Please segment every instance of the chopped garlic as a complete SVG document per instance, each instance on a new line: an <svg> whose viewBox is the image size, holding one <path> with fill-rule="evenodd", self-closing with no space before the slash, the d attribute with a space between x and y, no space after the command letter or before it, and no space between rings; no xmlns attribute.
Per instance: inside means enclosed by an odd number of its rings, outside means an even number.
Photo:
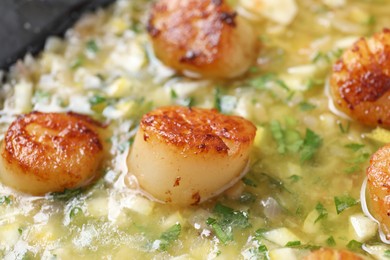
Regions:
<svg viewBox="0 0 390 260"><path fill-rule="evenodd" d="M116 34L121 34L130 27L128 25L124 20L125 19L119 19L121 18L114 17L109 23L110 28L112 32L114 32Z"/></svg>
<svg viewBox="0 0 390 260"><path fill-rule="evenodd" d="M132 90L132 86L131 82L127 79L123 77L119 77L121 78L116 79L112 84L107 87L106 91L108 95L109 96L115 98L119 98L127 96L131 94Z"/></svg>
<svg viewBox="0 0 390 260"><path fill-rule="evenodd" d="M31 103L33 91L33 84L24 80L22 80L17 84L15 86L15 95L14 93L15 99L15 110L19 113L26 113L30 112L32 107L32 103Z"/></svg>
<svg viewBox="0 0 390 260"><path fill-rule="evenodd" d="M346 3L346 1L344 0L322 0L323 3L328 6L331 7L335 8L336 7L340 7L345 5Z"/></svg>
<svg viewBox="0 0 390 260"><path fill-rule="evenodd" d="M318 231L319 227L319 226L316 221L319 216L319 214L316 210L312 210L308 215L305 220L303 226L303 230L304 232L313 234Z"/></svg>
<svg viewBox="0 0 390 260"><path fill-rule="evenodd" d="M281 246L285 246L288 242L295 241L301 241L301 239L288 229L284 227L282 228L274 229L263 234L264 238Z"/></svg>
<svg viewBox="0 0 390 260"><path fill-rule="evenodd" d="M360 242L364 242L373 237L374 237L377 232L377 224L366 216L362 214L357 214L350 216L349 219L355 239Z"/></svg>
<svg viewBox="0 0 390 260"><path fill-rule="evenodd" d="M293 249L289 248L280 248L270 251L269 255L271 260L294 260L298 259Z"/></svg>
<svg viewBox="0 0 390 260"><path fill-rule="evenodd" d="M390 143L390 131L387 130L379 127L378 127L371 132L372 133L365 134L365 136L372 140L376 141L380 143L385 144Z"/></svg>
<svg viewBox="0 0 390 260"><path fill-rule="evenodd" d="M287 25L291 23L295 17L297 13L298 9L295 0L241 0L240 2L243 7L249 11L255 14L263 16L275 22L283 25Z"/></svg>
<svg viewBox="0 0 390 260"><path fill-rule="evenodd" d="M132 197L128 197L122 200L122 206L140 214L145 215L150 215L152 212L154 207L154 203L151 201L143 197L139 196L134 196Z"/></svg>
<svg viewBox="0 0 390 260"><path fill-rule="evenodd" d="M105 197L98 197L88 201L87 208L88 213L92 216L97 218L102 217L104 217L108 215L108 199Z"/></svg>

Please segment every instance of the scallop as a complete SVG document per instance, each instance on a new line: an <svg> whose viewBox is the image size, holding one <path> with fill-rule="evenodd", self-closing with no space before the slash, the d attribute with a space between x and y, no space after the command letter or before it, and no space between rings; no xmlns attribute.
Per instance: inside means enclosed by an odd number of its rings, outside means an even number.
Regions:
<svg viewBox="0 0 390 260"><path fill-rule="evenodd" d="M359 255L349 251L345 250L340 250L328 248L321 248L321 249L311 252L311 253L302 259L307 260L337 260L341 259L346 260L364 260L365 258Z"/></svg>
<svg viewBox="0 0 390 260"><path fill-rule="evenodd" d="M83 186L89 183L98 176L98 171L104 156L104 149L101 134L102 129L101 125L86 116L74 113L50 113L33 112L20 116L10 125L1 144L0 169L0 178L2 183L20 191L34 195L42 195L49 192L58 192Z"/></svg>
<svg viewBox="0 0 390 260"><path fill-rule="evenodd" d="M154 49L155 54L163 63L188 76L195 77L218 78L232 78L242 75L256 59L258 46L258 40L252 26L222 0L190 0L186 1L174 0L160 0L153 6L148 24L148 29Z"/></svg>
<svg viewBox="0 0 390 260"><path fill-rule="evenodd" d="M160 202L181 205L196 205L220 193L233 185L242 177L248 164L249 155L256 133L256 128L251 122L241 117L224 115L212 110L207 109L172 106L157 109L143 116L130 153L127 160L129 174L136 177L141 188L149 195Z"/></svg>
<svg viewBox="0 0 390 260"><path fill-rule="evenodd" d="M370 212L380 224L382 230L387 240L390 240L390 203L389 199L390 193L390 144L389 144L377 150L372 156L370 161L370 165L367 170L367 176L368 200L369 204Z"/></svg>
<svg viewBox="0 0 390 260"><path fill-rule="evenodd" d="M390 30L385 28L382 32L374 34L370 39L362 38L355 43L352 47L346 50L339 61L337 61L333 68L333 72L330 81L333 100L337 108L352 118L368 126L380 126L390 128L390 36Z"/></svg>

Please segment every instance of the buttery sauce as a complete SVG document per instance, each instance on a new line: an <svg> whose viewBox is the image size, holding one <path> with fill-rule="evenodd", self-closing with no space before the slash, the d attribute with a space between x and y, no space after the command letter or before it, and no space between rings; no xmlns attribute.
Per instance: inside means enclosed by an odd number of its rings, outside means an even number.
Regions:
<svg viewBox="0 0 390 260"><path fill-rule="evenodd" d="M33 111L50 112L71 111L87 115L107 125L108 136L104 141L111 151L99 179L88 187L36 197L20 193L0 183L0 259L69 259L75 256L85 259L301 259L313 250L326 247L348 250L369 258L390 258L390 247L381 242L376 222L364 215L361 207L360 192L370 157L383 143L373 138L373 129L350 120L334 108L329 95L328 79L333 65L343 52L362 36L370 36L390 25L390 6L387 0L294 0L278 1L279 8L272 8L272 2L262 6L257 0L228 1L240 15L251 23L261 44L256 61L244 76L227 80L192 79L179 75L155 58L146 27L151 2L143 0L131 1L119 0L109 8L85 15L63 38L49 38L43 52L37 58L27 55L23 61L14 65L4 79L0 90L1 94L0 129L2 140L8 127L19 115ZM257 129L248 172L236 185L217 197L195 206L179 207L159 203L148 198L139 188L136 178L129 176L126 161L142 116L153 109L167 105L175 105L214 108L225 114L239 115L251 121Z"/></svg>

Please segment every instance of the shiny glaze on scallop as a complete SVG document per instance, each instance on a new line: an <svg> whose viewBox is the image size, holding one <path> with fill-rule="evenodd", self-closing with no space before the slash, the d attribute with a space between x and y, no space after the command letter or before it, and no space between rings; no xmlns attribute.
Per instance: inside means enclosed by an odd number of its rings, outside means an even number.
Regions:
<svg viewBox="0 0 390 260"><path fill-rule="evenodd" d="M17 118L10 126L1 147L1 166L0 177L5 184L22 191L36 195L40 195L50 192L74 188L87 184L96 174L103 157L103 145L99 133L101 125L86 116L74 113L63 114L59 113L49 113L33 112Z"/></svg>
<svg viewBox="0 0 390 260"><path fill-rule="evenodd" d="M146 142L150 135L155 136L166 143L170 143L178 147L197 153L214 151L220 153L228 153L231 148L226 142L234 142L242 144L247 144L253 140L256 129L251 122L237 116L229 116L218 113L216 110L209 110L196 108L178 107L169 107L169 108L157 110L145 115L142 119L140 127L145 131L144 137Z"/></svg>
<svg viewBox="0 0 390 260"><path fill-rule="evenodd" d="M367 185L369 197L368 202L369 209L371 214L378 220L381 225L382 230L388 239L390 239L390 202L389 198L390 194L390 145L386 145L375 152L372 156L370 161L370 165L367 170Z"/></svg>
<svg viewBox="0 0 390 260"><path fill-rule="evenodd" d="M339 61L333 66L333 73L331 77L331 88L335 105L339 109L354 119L366 125L373 126L381 126L390 128L390 30L385 28L382 32L374 34L370 39L360 38L350 49L346 50Z"/></svg>
<svg viewBox="0 0 390 260"><path fill-rule="evenodd" d="M162 60L165 64L187 75L193 75L214 78L230 78L238 76L244 73L255 59L258 45L258 40L250 24L239 16L222 0L191 0L187 1L173 0L160 0L153 7L148 24L148 31L151 36L156 56Z"/></svg>
<svg viewBox="0 0 390 260"><path fill-rule="evenodd" d="M130 176L134 175L137 179L141 189L155 199L161 202L185 206L198 204L210 198L219 194L233 185L242 177L248 164L250 150L256 134L256 128L252 123L241 117L220 114L215 110L172 106L157 109L143 116L131 150L127 160Z"/></svg>

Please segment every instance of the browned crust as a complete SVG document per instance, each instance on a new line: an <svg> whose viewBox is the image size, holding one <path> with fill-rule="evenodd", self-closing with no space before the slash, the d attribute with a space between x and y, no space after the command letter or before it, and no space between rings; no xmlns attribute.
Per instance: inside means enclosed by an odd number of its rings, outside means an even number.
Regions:
<svg viewBox="0 0 390 260"><path fill-rule="evenodd" d="M331 80L331 87L336 106L341 110L353 118L365 124L373 126L382 125L386 127L390 127L390 49L390 29L384 29L383 32L373 35L373 41L381 47L375 49L375 52L369 49L367 39L362 38L343 54L342 58L334 64Z"/></svg>
<svg viewBox="0 0 390 260"><path fill-rule="evenodd" d="M221 53L224 34L229 34L228 32L236 27L236 13L222 0L215 1L209 0L190 0L186 1L176 0L159 0L153 7L147 26L149 33L153 38L164 46L163 51L168 52L173 54L174 60L180 63L185 63L200 67L206 64L210 64L216 61Z"/></svg>
<svg viewBox="0 0 390 260"><path fill-rule="evenodd" d="M68 187L74 187L82 178L79 172L74 171L74 169L80 169L81 165L74 165L83 160L83 155L87 158L92 157L97 154L101 154L103 150L103 146L96 131L99 124L88 117L79 114L73 113L62 114L58 113L49 113L34 112L18 117L10 126L5 135L3 149L1 156L10 164L15 164L26 174L33 174L38 180L47 180L54 177L50 174L63 168L67 175L68 183L63 184ZM39 128L39 133L34 133L32 128Z"/></svg>
<svg viewBox="0 0 390 260"><path fill-rule="evenodd" d="M387 236L390 238L390 200L386 198L390 195L390 144L381 148L373 154L370 161L370 165L367 170L367 185L370 197L370 207L372 207L371 213L379 220L384 227L384 230Z"/></svg>
<svg viewBox="0 0 390 260"><path fill-rule="evenodd" d="M364 258L352 252L345 250L340 250L328 248L322 248L320 249L312 252L307 256L302 259L307 260L337 260L341 259L346 260L363 260Z"/></svg>
<svg viewBox="0 0 390 260"><path fill-rule="evenodd" d="M172 144L178 147L188 149L193 149L198 152L215 151L219 153L227 153L230 148L230 142L241 145L248 145L253 142L256 132L256 127L249 121L241 117L224 115L219 113L215 110L182 107L176 106L170 106L157 109L143 116L140 126L146 135L154 136L167 143Z"/></svg>

